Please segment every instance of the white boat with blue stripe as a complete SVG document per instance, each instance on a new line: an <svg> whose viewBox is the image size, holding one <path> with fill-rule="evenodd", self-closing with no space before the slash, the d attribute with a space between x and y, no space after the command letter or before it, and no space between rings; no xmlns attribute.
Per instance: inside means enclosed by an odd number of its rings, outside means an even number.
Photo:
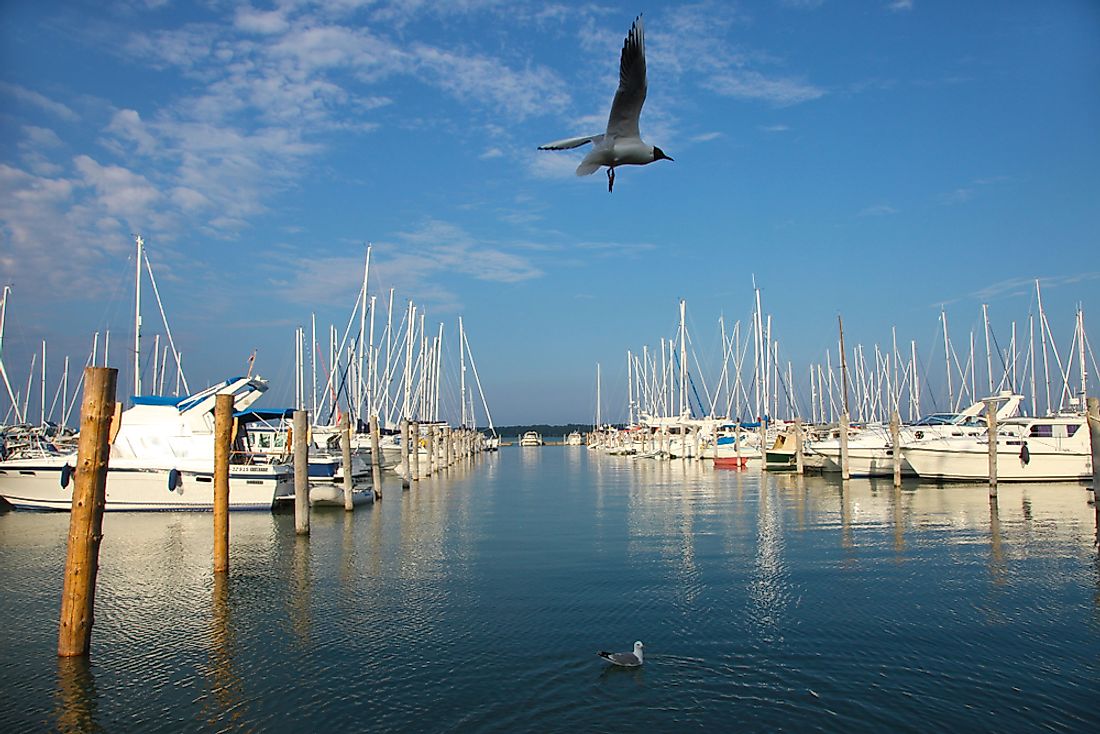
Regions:
<svg viewBox="0 0 1100 734"><path fill-rule="evenodd" d="M121 413L116 434L112 437L106 484L106 511L211 510L213 506L214 440L214 407L217 394L233 394L235 412L248 408L268 387L260 378L236 377L186 397L134 396L132 406ZM71 453L8 458L0 463L0 495L18 509L70 511L77 455ZM289 464L253 463L246 453L235 451L231 459L229 503L232 510L270 510L279 495L293 494L293 470ZM236 435L234 449L243 441L243 435Z"/></svg>

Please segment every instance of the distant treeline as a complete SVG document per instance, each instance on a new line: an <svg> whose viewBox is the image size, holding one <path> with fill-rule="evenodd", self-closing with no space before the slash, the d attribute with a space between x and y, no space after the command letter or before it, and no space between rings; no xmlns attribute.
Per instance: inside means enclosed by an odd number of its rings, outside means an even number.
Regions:
<svg viewBox="0 0 1100 734"><path fill-rule="evenodd" d="M497 434L503 437L517 437L529 431L535 431L539 433L547 440L563 437L575 431L585 433L592 431L592 425L571 423L560 425L539 424L500 426L496 427ZM487 429L480 429L487 434Z"/></svg>

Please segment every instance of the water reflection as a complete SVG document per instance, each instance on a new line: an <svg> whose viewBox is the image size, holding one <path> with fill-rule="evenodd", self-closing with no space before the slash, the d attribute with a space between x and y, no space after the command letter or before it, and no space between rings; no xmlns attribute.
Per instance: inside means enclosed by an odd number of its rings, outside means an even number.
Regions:
<svg viewBox="0 0 1100 734"><path fill-rule="evenodd" d="M207 722L212 726L219 725L220 729L226 726L226 717L238 726L243 723L244 712L241 707L244 700L243 682L234 665L236 650L235 632L232 623L230 603L230 575L216 572L213 577L211 605L209 672L209 688L213 697L207 699Z"/></svg>
<svg viewBox="0 0 1100 734"><path fill-rule="evenodd" d="M56 703L54 717L57 731L67 733L101 732L105 730L99 721L98 698L95 680L87 657L59 657L57 663L57 682L55 698Z"/></svg>

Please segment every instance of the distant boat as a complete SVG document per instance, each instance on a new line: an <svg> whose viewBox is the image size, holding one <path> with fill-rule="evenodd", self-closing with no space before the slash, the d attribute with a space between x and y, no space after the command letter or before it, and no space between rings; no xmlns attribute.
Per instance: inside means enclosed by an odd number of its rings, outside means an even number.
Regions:
<svg viewBox="0 0 1100 734"><path fill-rule="evenodd" d="M535 431L528 431L520 438L519 445L522 446L539 446L543 445L543 440L541 435Z"/></svg>
<svg viewBox="0 0 1100 734"><path fill-rule="evenodd" d="M579 446L583 445L583 438L580 432L574 431L566 436L564 443L569 446Z"/></svg>
<svg viewBox="0 0 1100 734"><path fill-rule="evenodd" d="M111 444L106 487L105 511L208 510L213 509L214 435L214 407L217 394L233 394L235 411L246 409L267 389L266 381L238 376L187 397L135 396L133 407L121 413L119 428ZM74 453L11 459L0 462L0 495L16 508L70 511L78 456ZM229 509L271 509L278 495L293 493L293 469L289 464L231 463Z"/></svg>

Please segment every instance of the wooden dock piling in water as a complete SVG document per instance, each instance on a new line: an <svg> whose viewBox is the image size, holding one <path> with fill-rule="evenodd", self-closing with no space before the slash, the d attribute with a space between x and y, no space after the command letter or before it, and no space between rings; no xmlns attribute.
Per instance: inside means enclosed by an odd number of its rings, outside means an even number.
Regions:
<svg viewBox="0 0 1100 734"><path fill-rule="evenodd" d="M990 497L997 497L997 435L998 431L997 416L997 402L992 399L983 400L986 408L988 452L989 492Z"/></svg>
<svg viewBox="0 0 1100 734"><path fill-rule="evenodd" d="M802 421L801 417L796 417L794 422L795 428L795 442L796 474L803 475L805 470L803 452L803 438Z"/></svg>
<svg viewBox="0 0 1100 734"><path fill-rule="evenodd" d="M81 422L62 595L58 639L58 654L61 658L88 655L94 618L94 604L99 548L102 537L102 518L106 500L106 476L108 467L110 422L114 412L118 370L111 368L87 367L84 374L84 393L81 410Z"/></svg>
<svg viewBox="0 0 1100 734"><path fill-rule="evenodd" d="M1093 476L1093 483L1092 487L1094 500L1098 513L1100 513L1100 398L1090 396L1087 400L1087 421L1090 434L1091 448L1091 456Z"/></svg>
<svg viewBox="0 0 1100 734"><path fill-rule="evenodd" d="M351 448L351 429L350 414L344 414L341 419L340 432L340 438L343 474L343 489L344 509L349 512L354 511L353 492L353 472Z"/></svg>
<svg viewBox="0 0 1100 734"><path fill-rule="evenodd" d="M401 465L402 485L404 489L409 488L410 484L411 471L410 456L410 436L411 432L409 419L402 419L401 424Z"/></svg>
<svg viewBox="0 0 1100 734"><path fill-rule="evenodd" d="M377 415L371 415L369 419L369 426L371 446L371 457L372 487L376 499L382 499L381 455L380 442L380 431L378 417Z"/></svg>
<svg viewBox="0 0 1100 734"><path fill-rule="evenodd" d="M410 450L412 466L411 469L411 477L413 481L418 482L420 478L420 423L413 421L410 426L411 437L410 438Z"/></svg>
<svg viewBox="0 0 1100 734"><path fill-rule="evenodd" d="M295 531L297 535L310 535L310 511L308 469L308 462L309 446L308 442L309 422L309 413L304 410L295 410L293 414L293 450L294 472L295 502Z"/></svg>
<svg viewBox="0 0 1100 734"><path fill-rule="evenodd" d="M850 479L849 449L848 444L849 438L848 434L849 428L849 415L846 411L841 413L840 420L839 432L841 467L841 472L842 480L846 481Z"/></svg>
<svg viewBox="0 0 1100 734"><path fill-rule="evenodd" d="M229 568L229 482L230 460L233 437L234 396L230 394L217 394L215 401L213 511L214 532L213 545L213 569L215 574L226 573Z"/></svg>
<svg viewBox="0 0 1100 734"><path fill-rule="evenodd" d="M902 461L900 441L900 414L895 410L892 414L889 427L892 449L893 487L901 487L901 465Z"/></svg>

